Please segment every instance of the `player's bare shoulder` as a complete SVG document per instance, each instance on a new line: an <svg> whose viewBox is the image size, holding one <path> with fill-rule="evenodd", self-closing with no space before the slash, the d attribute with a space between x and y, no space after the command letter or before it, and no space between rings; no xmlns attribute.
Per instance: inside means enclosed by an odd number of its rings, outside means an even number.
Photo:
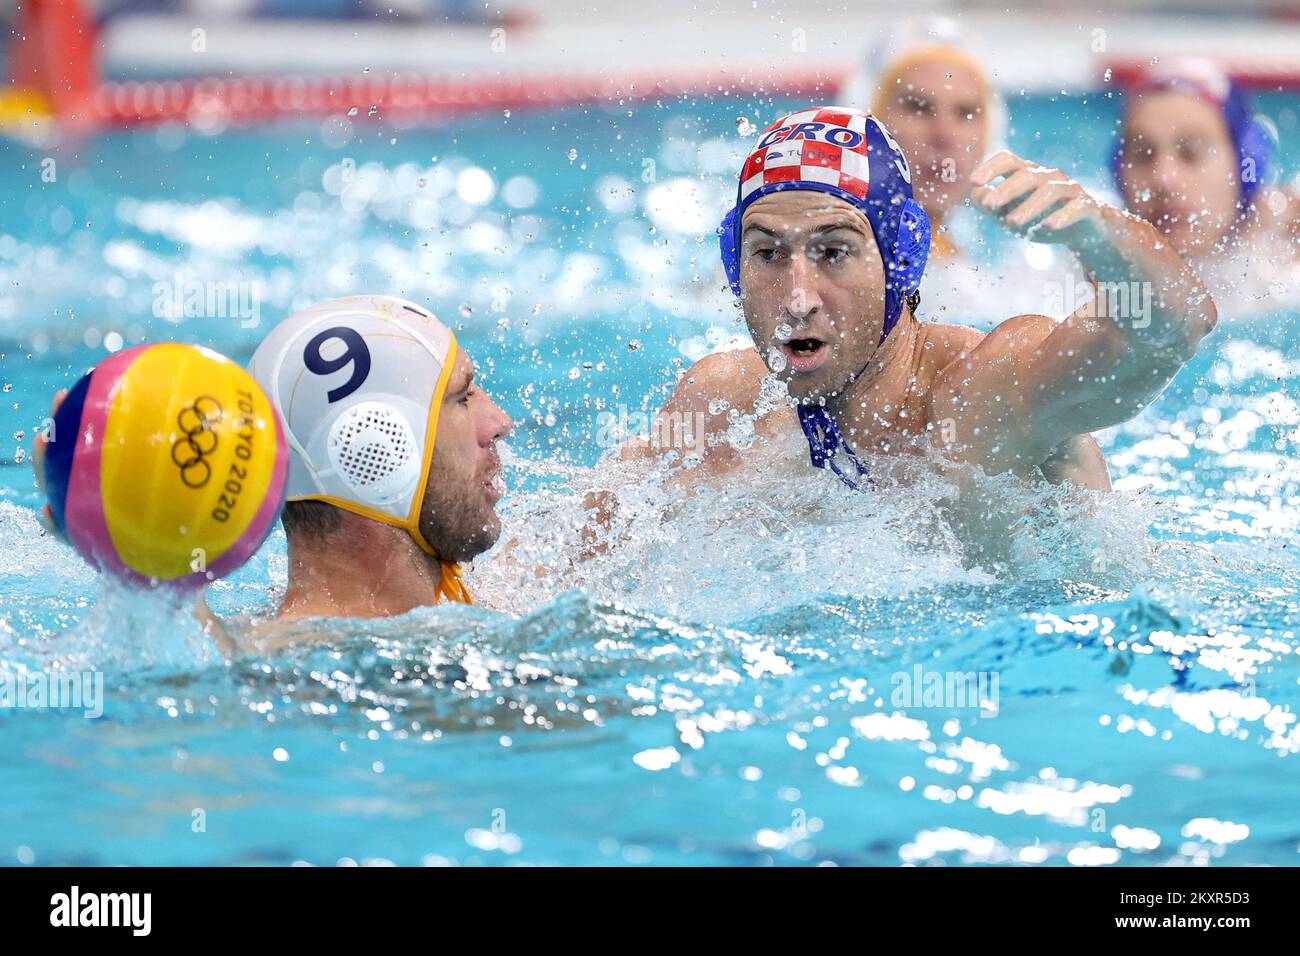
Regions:
<svg viewBox="0 0 1300 956"><path fill-rule="evenodd" d="M720 402L749 414L754 412L763 379L770 373L766 364L756 350L751 347L708 354L696 362L684 373L665 407L666 411L672 409L683 411L707 410L710 405L716 408Z"/></svg>
<svg viewBox="0 0 1300 956"><path fill-rule="evenodd" d="M922 327L920 344L914 372L914 380L926 393L933 394L936 385L940 384L948 375L958 373L961 365L987 336L985 332L972 328L935 323L927 323Z"/></svg>
<svg viewBox="0 0 1300 956"><path fill-rule="evenodd" d="M924 348L933 350L936 369L936 382L960 377L977 365L987 362L996 362L1022 351L1035 348L1057 326L1055 321L1044 315L1024 314L1007 319L988 332L968 327L933 324L925 326L926 338Z"/></svg>
<svg viewBox="0 0 1300 956"><path fill-rule="evenodd" d="M793 410L780 404L760 403L764 383L771 375L766 363L753 347L710 354L697 361L683 374L672 394L656 417L656 433L679 433L693 437L691 450L702 459L705 474L723 473L741 464L741 456L731 439L739 424L742 431L752 426L754 438L767 441L784 431L799 428ZM649 447L635 450L640 455L653 453Z"/></svg>
<svg viewBox="0 0 1300 956"><path fill-rule="evenodd" d="M931 374L928 405L931 421L964 417L991 395L1005 391L1006 384L1014 381L1016 362L1040 344L1057 324L1047 316L1027 314L1007 319L987 333L971 328L928 324L923 348L933 351L933 356L928 363Z"/></svg>
<svg viewBox="0 0 1300 956"><path fill-rule="evenodd" d="M973 432L988 423L989 418L1014 410L1018 397L1016 363L1039 347L1057 326L1057 321L1043 315L1025 314L1008 319L988 333L954 326L929 326L926 331L932 335L935 371L928 398L928 420L933 423L950 422L952 429L939 431L939 444L946 444L947 430L960 436L965 431ZM1109 490L1111 486L1105 457L1093 437L1085 433L1068 438L1037 466L1043 477L1054 483L1065 481L1094 490Z"/></svg>

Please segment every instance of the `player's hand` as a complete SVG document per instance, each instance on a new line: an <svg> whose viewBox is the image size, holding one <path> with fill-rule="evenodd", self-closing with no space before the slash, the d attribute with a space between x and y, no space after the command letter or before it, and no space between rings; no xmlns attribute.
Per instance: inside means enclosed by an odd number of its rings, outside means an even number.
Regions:
<svg viewBox="0 0 1300 956"><path fill-rule="evenodd" d="M995 216L1012 232L1037 242L1069 244L1094 238L1101 229L1103 205L1096 200L1077 182L1059 170L1044 167L1004 150L985 160L971 173L971 200L974 205Z"/></svg>
<svg viewBox="0 0 1300 956"><path fill-rule="evenodd" d="M51 435L42 430L37 430L33 443L32 462L38 488L43 498L46 494L44 463ZM54 521L52 511L48 503L41 507L40 520L47 533L59 538L63 538ZM66 389L61 389L55 395L51 405L49 420L52 423L58 410L68 393ZM54 433L53 440L58 440L58 436ZM72 440L72 436L67 436L66 440Z"/></svg>

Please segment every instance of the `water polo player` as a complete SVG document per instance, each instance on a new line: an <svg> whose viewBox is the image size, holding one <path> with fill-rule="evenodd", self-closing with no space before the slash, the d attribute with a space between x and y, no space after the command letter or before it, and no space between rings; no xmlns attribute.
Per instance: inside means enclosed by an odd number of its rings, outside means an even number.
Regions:
<svg viewBox="0 0 1300 956"><path fill-rule="evenodd" d="M1162 230L1184 255L1201 262L1223 256L1261 242L1270 255L1293 259L1300 205L1294 197L1268 186L1276 167L1275 131L1252 108L1247 95L1211 62L1196 58L1180 58L1144 71L1125 95L1120 134L1113 147L1111 169L1127 207Z"/></svg>
<svg viewBox="0 0 1300 956"><path fill-rule="evenodd" d="M970 188L969 175L1005 133L1006 109L983 63L962 35L956 22L948 17L928 15L901 19L870 49L861 70L846 85L839 98L843 102L867 109L887 126L910 160L915 197L930 219L932 234L930 267L960 254L948 229L953 212L961 210Z"/></svg>
<svg viewBox="0 0 1300 956"><path fill-rule="evenodd" d="M971 175L972 200L1012 231L1038 242L1060 243L1073 252L1092 281L1139 289L1141 311L1101 319L1082 309L1059 324L1041 315L1015 315L988 333L917 320L918 291L929 247L929 226L924 212L912 198L908 161L886 128L870 114L848 108L812 108L780 118L765 131L743 165L735 206L719 228L722 257L733 292L738 295L755 348L718 353L700 360L685 373L661 414L706 424L704 474L722 474L745 463L745 455L726 438L734 412L753 416L763 380L771 374L784 383L794 407L782 406L755 423L760 439L802 430L812 466L831 469L850 488L870 487L866 456L939 448L948 459L982 466L988 472L1073 480L1091 487L1108 487L1104 463L1088 433L1129 419L1155 398L1216 323L1216 309L1199 278L1151 225L1097 201L1064 175L1002 151L981 164Z"/></svg>
<svg viewBox="0 0 1300 956"><path fill-rule="evenodd" d="M424 308L391 296L359 296L326 301L294 314L275 327L255 352L249 371L279 414L288 450L287 500L283 513L289 556L288 588L276 618L283 620L322 616L385 617L441 602L472 603L459 565L493 546L501 530L495 507L503 492L496 442L510 432L512 422L473 381L474 366L449 329ZM46 445L38 439L35 455L39 475Z"/></svg>
<svg viewBox="0 0 1300 956"><path fill-rule="evenodd" d="M284 521L289 550L289 579L280 619L322 616L377 617L443 602L472 602L459 565L493 546L501 530L495 507L503 492L496 444L513 427L510 418L473 382L474 368L450 329L424 308L391 296L359 296L326 301L294 314L275 327L255 353L249 369L283 416L291 452Z"/></svg>

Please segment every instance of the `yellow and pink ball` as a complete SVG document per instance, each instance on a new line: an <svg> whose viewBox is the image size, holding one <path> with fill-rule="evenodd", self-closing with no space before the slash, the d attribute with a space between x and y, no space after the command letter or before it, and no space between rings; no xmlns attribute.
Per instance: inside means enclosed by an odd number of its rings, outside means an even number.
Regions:
<svg viewBox="0 0 1300 956"><path fill-rule="evenodd" d="M133 584L193 588L233 572L253 555L274 527L284 501L289 456L283 426L264 392L242 367L213 351L189 345L163 343L135 347L104 360L74 386L55 414L43 467L47 493L55 524L79 553L94 566Z"/></svg>

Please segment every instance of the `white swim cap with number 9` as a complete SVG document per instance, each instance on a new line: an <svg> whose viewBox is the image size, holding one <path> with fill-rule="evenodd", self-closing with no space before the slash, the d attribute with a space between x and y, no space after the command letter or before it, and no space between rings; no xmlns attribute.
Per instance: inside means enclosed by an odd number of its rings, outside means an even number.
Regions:
<svg viewBox="0 0 1300 956"><path fill-rule="evenodd" d="M438 413L458 348L454 334L428 310L396 297L374 295L331 299L295 313L277 325L256 351L248 369L282 415L291 452L287 492L287 501L318 500L407 530L425 552L434 553L419 531L419 518L436 437Z"/></svg>

